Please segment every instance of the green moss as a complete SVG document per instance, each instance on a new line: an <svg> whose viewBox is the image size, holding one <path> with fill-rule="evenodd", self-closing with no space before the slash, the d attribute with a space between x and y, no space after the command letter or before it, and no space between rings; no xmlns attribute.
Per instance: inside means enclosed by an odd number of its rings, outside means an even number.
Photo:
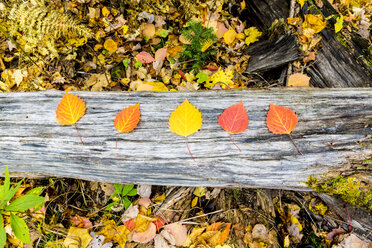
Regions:
<svg viewBox="0 0 372 248"><path fill-rule="evenodd" d="M372 193L370 188L361 186L361 181L354 177L346 177L338 176L335 178L330 178L325 180L321 180L317 178L310 176L308 181L306 184L310 187L316 192L322 193L326 193L330 195L337 195L347 202L365 209L372 211Z"/></svg>

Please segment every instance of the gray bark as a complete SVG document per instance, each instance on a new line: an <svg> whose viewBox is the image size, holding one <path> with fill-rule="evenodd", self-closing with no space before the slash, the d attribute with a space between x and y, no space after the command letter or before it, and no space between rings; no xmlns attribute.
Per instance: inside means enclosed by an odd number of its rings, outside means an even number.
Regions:
<svg viewBox="0 0 372 248"><path fill-rule="evenodd" d="M331 89L325 90L305 89L290 90L209 91L203 92L71 92L86 101L87 112L78 122L77 127L86 146L81 145L73 126L61 126L56 121L55 110L64 93L57 91L49 91L26 93L0 93L0 169L3 170L7 164L10 171L20 173L28 177L43 176L54 176L84 179L94 181L143 184L193 186L251 187L307 190L304 183L310 175L320 175L332 169L337 169L347 162L349 157L364 156L372 153L368 145L361 145L370 140L372 112L372 89ZM202 112L203 124L200 131L188 137L189 146L196 160L192 160L186 148L185 138L172 133L167 126L170 113L186 98ZM287 135L275 135L267 129L265 121L270 103L286 106L297 112L299 121L292 133L293 139L304 155L299 155ZM217 123L217 119L224 109L242 100L248 112L250 121L248 128L244 133L232 135L242 152L233 145L228 135ZM117 150L115 144L117 132L113 124L114 119L120 109L141 102L141 119L138 126L133 132L120 134Z"/></svg>

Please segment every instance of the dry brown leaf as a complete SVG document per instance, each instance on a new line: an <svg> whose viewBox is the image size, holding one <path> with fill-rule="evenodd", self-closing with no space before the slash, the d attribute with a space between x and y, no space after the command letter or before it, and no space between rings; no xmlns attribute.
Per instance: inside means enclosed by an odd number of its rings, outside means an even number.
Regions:
<svg viewBox="0 0 372 248"><path fill-rule="evenodd" d="M291 75L290 75L288 79L288 86L299 87L309 87L309 85L310 77L309 77L305 74L300 73L296 73Z"/></svg>

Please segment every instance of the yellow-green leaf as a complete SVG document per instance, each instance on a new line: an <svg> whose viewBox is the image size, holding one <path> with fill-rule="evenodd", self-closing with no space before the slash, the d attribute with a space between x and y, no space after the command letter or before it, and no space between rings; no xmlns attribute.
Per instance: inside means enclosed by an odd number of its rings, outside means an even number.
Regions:
<svg viewBox="0 0 372 248"><path fill-rule="evenodd" d="M336 23L334 25L335 29L335 33L337 33L342 29L344 20L342 16L338 17L337 16Z"/></svg>

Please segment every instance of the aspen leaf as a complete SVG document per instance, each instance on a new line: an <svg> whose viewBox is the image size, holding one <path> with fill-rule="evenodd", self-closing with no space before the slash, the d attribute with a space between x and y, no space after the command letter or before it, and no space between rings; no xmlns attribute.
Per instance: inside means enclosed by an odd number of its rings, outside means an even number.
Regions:
<svg viewBox="0 0 372 248"><path fill-rule="evenodd" d="M117 44L114 40L110 39L107 39L104 43L104 47L110 54L114 53L117 49L118 48Z"/></svg>
<svg viewBox="0 0 372 248"><path fill-rule="evenodd" d="M216 37L219 39L223 37L224 35L228 30L225 26L224 23L220 22L217 22L217 28Z"/></svg>
<svg viewBox="0 0 372 248"><path fill-rule="evenodd" d="M172 132L182 136L186 137L198 131L202 124L202 119L200 111L196 108L186 99L183 103L176 108L171 114L169 120L169 127ZM187 139L186 140L186 144L188 149L191 156L195 161L188 146Z"/></svg>
<svg viewBox="0 0 372 248"><path fill-rule="evenodd" d="M137 53L136 59L141 62L146 64L151 63L155 61L151 54L150 54L147 52L143 51L138 54Z"/></svg>
<svg viewBox="0 0 372 248"><path fill-rule="evenodd" d="M120 246L121 247L125 247L125 245L127 241L127 236L130 232L126 226L124 225L117 226L113 220L109 220L104 223L104 227L98 232L96 232L96 235L103 235L105 238L104 243L107 243L111 241L118 242Z"/></svg>
<svg viewBox="0 0 372 248"><path fill-rule="evenodd" d="M238 104L235 104L224 110L224 112L220 115L218 119L218 123L225 131L229 133L229 136L234 145L241 151L241 150L237 144L236 144L232 138L231 134L234 133L240 133L244 132L247 128L248 126L249 118L242 101Z"/></svg>
<svg viewBox="0 0 372 248"><path fill-rule="evenodd" d="M298 73L294 73L296 74L291 74L288 79L288 86L307 87L309 86L310 76L309 78L306 74Z"/></svg>
<svg viewBox="0 0 372 248"><path fill-rule="evenodd" d="M70 125L74 124L76 130L80 139L81 142L84 146L84 144L77 130L76 123L85 113L86 108L85 105L84 101L78 97L66 92L64 96L57 107L56 112L56 116L57 122L61 125Z"/></svg>
<svg viewBox="0 0 372 248"><path fill-rule="evenodd" d="M155 37L154 36L156 32L155 27L155 25L153 24L148 23L146 24L145 25L143 29L143 35L148 37L149 38Z"/></svg>
<svg viewBox="0 0 372 248"><path fill-rule="evenodd" d="M234 40L237 34L235 31L236 30L231 29L231 30L226 31L223 36L224 40L224 41L227 45L231 44Z"/></svg>
<svg viewBox="0 0 372 248"><path fill-rule="evenodd" d="M142 243L146 243L152 240L156 235L156 227L154 223L149 223L146 230L142 232L134 231L132 238L132 241Z"/></svg>
<svg viewBox="0 0 372 248"><path fill-rule="evenodd" d="M294 142L292 138L291 134L290 134L297 124L298 123L298 119L296 114L290 109L278 105L270 104L270 108L267 115L266 122L268 129L275 134L288 134L292 142L296 148L298 152L302 155L302 154L297 147Z"/></svg>
<svg viewBox="0 0 372 248"><path fill-rule="evenodd" d="M185 242L187 238L187 230L186 226L183 225L178 223L171 223L173 224L169 224L162 227L169 232L175 239L176 243L176 246L182 246Z"/></svg>
<svg viewBox="0 0 372 248"><path fill-rule="evenodd" d="M335 32L336 33L337 33L342 29L344 20L342 16L340 16L336 18L336 23L334 24Z"/></svg>
<svg viewBox="0 0 372 248"><path fill-rule="evenodd" d="M155 52L155 60L159 59L164 60L165 60L165 59L167 55L167 49L168 48L164 47L159 49Z"/></svg>
<svg viewBox="0 0 372 248"><path fill-rule="evenodd" d="M72 227L70 227L66 238L64 241L63 245L66 247L77 247L86 248L89 244L92 239L92 238L89 234L89 230L84 228Z"/></svg>
<svg viewBox="0 0 372 248"><path fill-rule="evenodd" d="M116 142L116 149L117 147L117 143L119 134L122 133L126 133L131 131L137 126L140 119L140 103L135 104L137 105L133 105L126 108L121 111L116 117L114 121L114 125L119 132Z"/></svg>

